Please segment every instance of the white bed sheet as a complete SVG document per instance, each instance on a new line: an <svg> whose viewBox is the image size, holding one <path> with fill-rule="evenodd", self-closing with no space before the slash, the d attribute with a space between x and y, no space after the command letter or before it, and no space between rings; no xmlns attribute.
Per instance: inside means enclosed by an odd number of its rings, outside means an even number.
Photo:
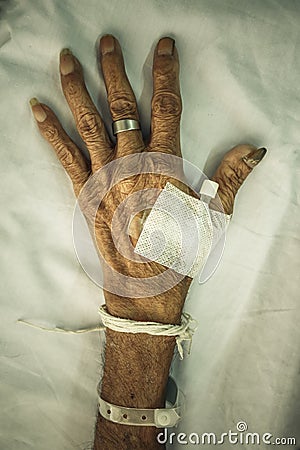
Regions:
<svg viewBox="0 0 300 450"><path fill-rule="evenodd" d="M300 3L296 1L255 0L131 1L12 0L0 3L1 187L1 297L0 448L4 450L69 450L87 448L92 441L97 406L96 387L101 371L101 350L104 341L98 333L75 336L44 332L15 323L20 317L33 319L37 322L75 328L97 323L97 307L103 300L102 291L87 278L76 258L72 242L71 224L75 199L68 179L49 146L40 136L29 109L28 100L35 96L52 106L75 141L81 143L60 88L58 69L58 53L64 47L70 47L83 63L88 86L106 121L110 122L102 78L97 74L96 43L98 36L109 32L117 36L123 48L128 73L138 100L144 133L148 134L151 96L151 66L154 45L161 36L172 35L176 40L181 62L181 82L184 107L182 122L182 145L184 156L211 176L225 152L237 143L247 142L270 149L265 159L249 178L239 193L221 265L210 281L201 286L194 281L185 308L199 320L199 327L194 337L191 356L182 362L175 361L173 372L186 396L187 410L177 432L192 433L236 431L237 421L245 420L251 432L269 432L276 436L293 436L300 440L299 328L299 241L300 69ZM227 450L245 447L228 443L224 446ZM249 449L270 448L264 445L248 445ZM168 448L179 449L183 446L175 443ZM197 448L191 443L184 448Z"/></svg>

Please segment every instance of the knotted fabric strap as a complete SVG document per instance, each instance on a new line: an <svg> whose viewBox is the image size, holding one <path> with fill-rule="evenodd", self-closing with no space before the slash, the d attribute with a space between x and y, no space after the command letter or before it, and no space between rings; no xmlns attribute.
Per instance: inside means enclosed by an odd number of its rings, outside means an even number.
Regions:
<svg viewBox="0 0 300 450"><path fill-rule="evenodd" d="M104 326L118 332L138 334L136 333L143 333L160 336L171 336L176 337L176 342L180 358L183 359L183 348L182 344L184 340L189 342L188 354L190 351L193 334L197 326L197 321L191 317L191 315L185 312L182 313L181 324L177 325L171 324L166 324L155 322L143 322L120 318L109 314L105 305L103 305L98 309Z"/></svg>
<svg viewBox="0 0 300 450"><path fill-rule="evenodd" d="M189 341L188 353L189 355L191 346L193 334L197 327L198 323L191 315L185 312L182 315L182 319L181 324L177 325L152 322L147 322L135 321L128 319L124 319L113 316L108 313L105 305L102 305L99 309L103 325L99 325L93 327L74 330L75 329L67 329L55 326L47 327L22 319L18 319L17 322L25 324L31 327L50 332L58 332L68 334L78 334L105 330L106 327L118 332L129 333L144 333L152 335L168 336L172 336L176 337L176 342L180 357L182 360L184 355L182 345L183 341Z"/></svg>

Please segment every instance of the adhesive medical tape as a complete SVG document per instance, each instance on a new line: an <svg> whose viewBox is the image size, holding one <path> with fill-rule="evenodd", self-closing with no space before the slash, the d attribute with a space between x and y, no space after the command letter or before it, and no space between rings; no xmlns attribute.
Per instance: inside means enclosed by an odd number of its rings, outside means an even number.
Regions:
<svg viewBox="0 0 300 450"><path fill-rule="evenodd" d="M206 179L200 191L202 198L206 198L207 202L193 197L185 193L169 182L159 195L151 210L144 224L135 248L135 253L172 269L181 274L193 278L204 266L211 251L225 232L231 216L209 208L209 200L216 195L218 184Z"/></svg>

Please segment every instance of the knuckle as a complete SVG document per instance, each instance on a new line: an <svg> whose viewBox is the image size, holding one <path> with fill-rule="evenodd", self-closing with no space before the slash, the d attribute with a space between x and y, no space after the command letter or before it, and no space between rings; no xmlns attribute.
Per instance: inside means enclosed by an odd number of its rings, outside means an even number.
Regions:
<svg viewBox="0 0 300 450"><path fill-rule="evenodd" d="M156 152L173 154L175 150L176 153L176 146L175 139L171 139L171 138L168 133L164 132L160 132L157 136L157 138L153 138L150 146L151 150L155 150Z"/></svg>
<svg viewBox="0 0 300 450"><path fill-rule="evenodd" d="M57 155L59 159L64 166L68 166L72 165L73 161L74 161L74 157L70 149L62 142L56 146L56 149Z"/></svg>
<svg viewBox="0 0 300 450"><path fill-rule="evenodd" d="M45 138L55 149L57 156L61 162L64 166L68 166L73 163L74 157L72 151L69 147L67 143L59 129L55 124L47 124L47 126L43 128L42 132Z"/></svg>
<svg viewBox="0 0 300 450"><path fill-rule="evenodd" d="M154 94L152 101L152 111L154 116L160 118L179 118L181 114L182 110L182 104L180 95L174 93L169 91L158 92L158 93Z"/></svg>
<svg viewBox="0 0 300 450"><path fill-rule="evenodd" d="M133 98L128 94L125 93L117 96L113 95L108 97L108 99L110 106L112 117L120 119L124 117L128 117L128 115L136 115L137 111L136 103L134 98Z"/></svg>
<svg viewBox="0 0 300 450"><path fill-rule="evenodd" d="M58 127L55 124L51 123L50 125L48 122L46 126L41 126L42 130L42 132L46 140L53 145L57 144L60 140L59 131Z"/></svg>
<svg viewBox="0 0 300 450"><path fill-rule="evenodd" d="M84 90L83 83L79 80L73 76L66 85L65 93L67 97L68 98L72 101L83 98Z"/></svg>
<svg viewBox="0 0 300 450"><path fill-rule="evenodd" d="M76 184L78 186L82 185L84 183L85 179L84 174L76 168L77 169L72 172L72 178L73 184Z"/></svg>
<svg viewBox="0 0 300 450"><path fill-rule="evenodd" d="M235 195L242 184L243 182L243 177L241 172L227 163L224 168L221 172L221 181L223 185L224 190L233 195Z"/></svg>
<svg viewBox="0 0 300 450"><path fill-rule="evenodd" d="M103 127L101 121L96 113L91 111L87 111L80 115L77 119L77 126L80 133L83 138L86 142L90 142L90 141L94 142L99 136L102 131Z"/></svg>
<svg viewBox="0 0 300 450"><path fill-rule="evenodd" d="M244 172L244 168L243 167L240 163L236 164L232 164L228 162L227 161L228 173L228 177L233 185L237 187L240 187L246 177L247 174Z"/></svg>
<svg viewBox="0 0 300 450"><path fill-rule="evenodd" d="M154 66L153 72L155 77L160 84L160 86L165 86L167 90L169 85L170 86L176 85L178 83L179 71L179 62L173 59L157 58L155 61Z"/></svg>

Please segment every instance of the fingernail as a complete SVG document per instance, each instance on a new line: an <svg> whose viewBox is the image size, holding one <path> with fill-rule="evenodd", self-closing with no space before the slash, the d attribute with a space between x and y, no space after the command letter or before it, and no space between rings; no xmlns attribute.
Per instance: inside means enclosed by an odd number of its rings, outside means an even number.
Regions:
<svg viewBox="0 0 300 450"><path fill-rule="evenodd" d="M32 98L31 100L30 98L30 103L32 110L32 112L35 118L38 122L43 122L46 120L47 116L46 112L45 111L42 106L37 99L38 98Z"/></svg>
<svg viewBox="0 0 300 450"><path fill-rule="evenodd" d="M37 98L31 98L30 101L29 100L31 106L34 106L39 104L39 100L38 102Z"/></svg>
<svg viewBox="0 0 300 450"><path fill-rule="evenodd" d="M102 55L108 54L114 51L115 45L114 39L112 35L106 35L102 37L100 41L100 48Z"/></svg>
<svg viewBox="0 0 300 450"><path fill-rule="evenodd" d="M159 44L158 42L157 52L159 56L169 56L173 55L175 42L173 39L167 37L165 38L160 39Z"/></svg>
<svg viewBox="0 0 300 450"><path fill-rule="evenodd" d="M60 54L60 71L62 75L67 75L73 72L75 67L74 64L74 60L72 52L67 48L66 48L62 50Z"/></svg>
<svg viewBox="0 0 300 450"><path fill-rule="evenodd" d="M263 147L252 152L248 155L241 159L251 168L254 168L263 158L267 152L267 149Z"/></svg>

